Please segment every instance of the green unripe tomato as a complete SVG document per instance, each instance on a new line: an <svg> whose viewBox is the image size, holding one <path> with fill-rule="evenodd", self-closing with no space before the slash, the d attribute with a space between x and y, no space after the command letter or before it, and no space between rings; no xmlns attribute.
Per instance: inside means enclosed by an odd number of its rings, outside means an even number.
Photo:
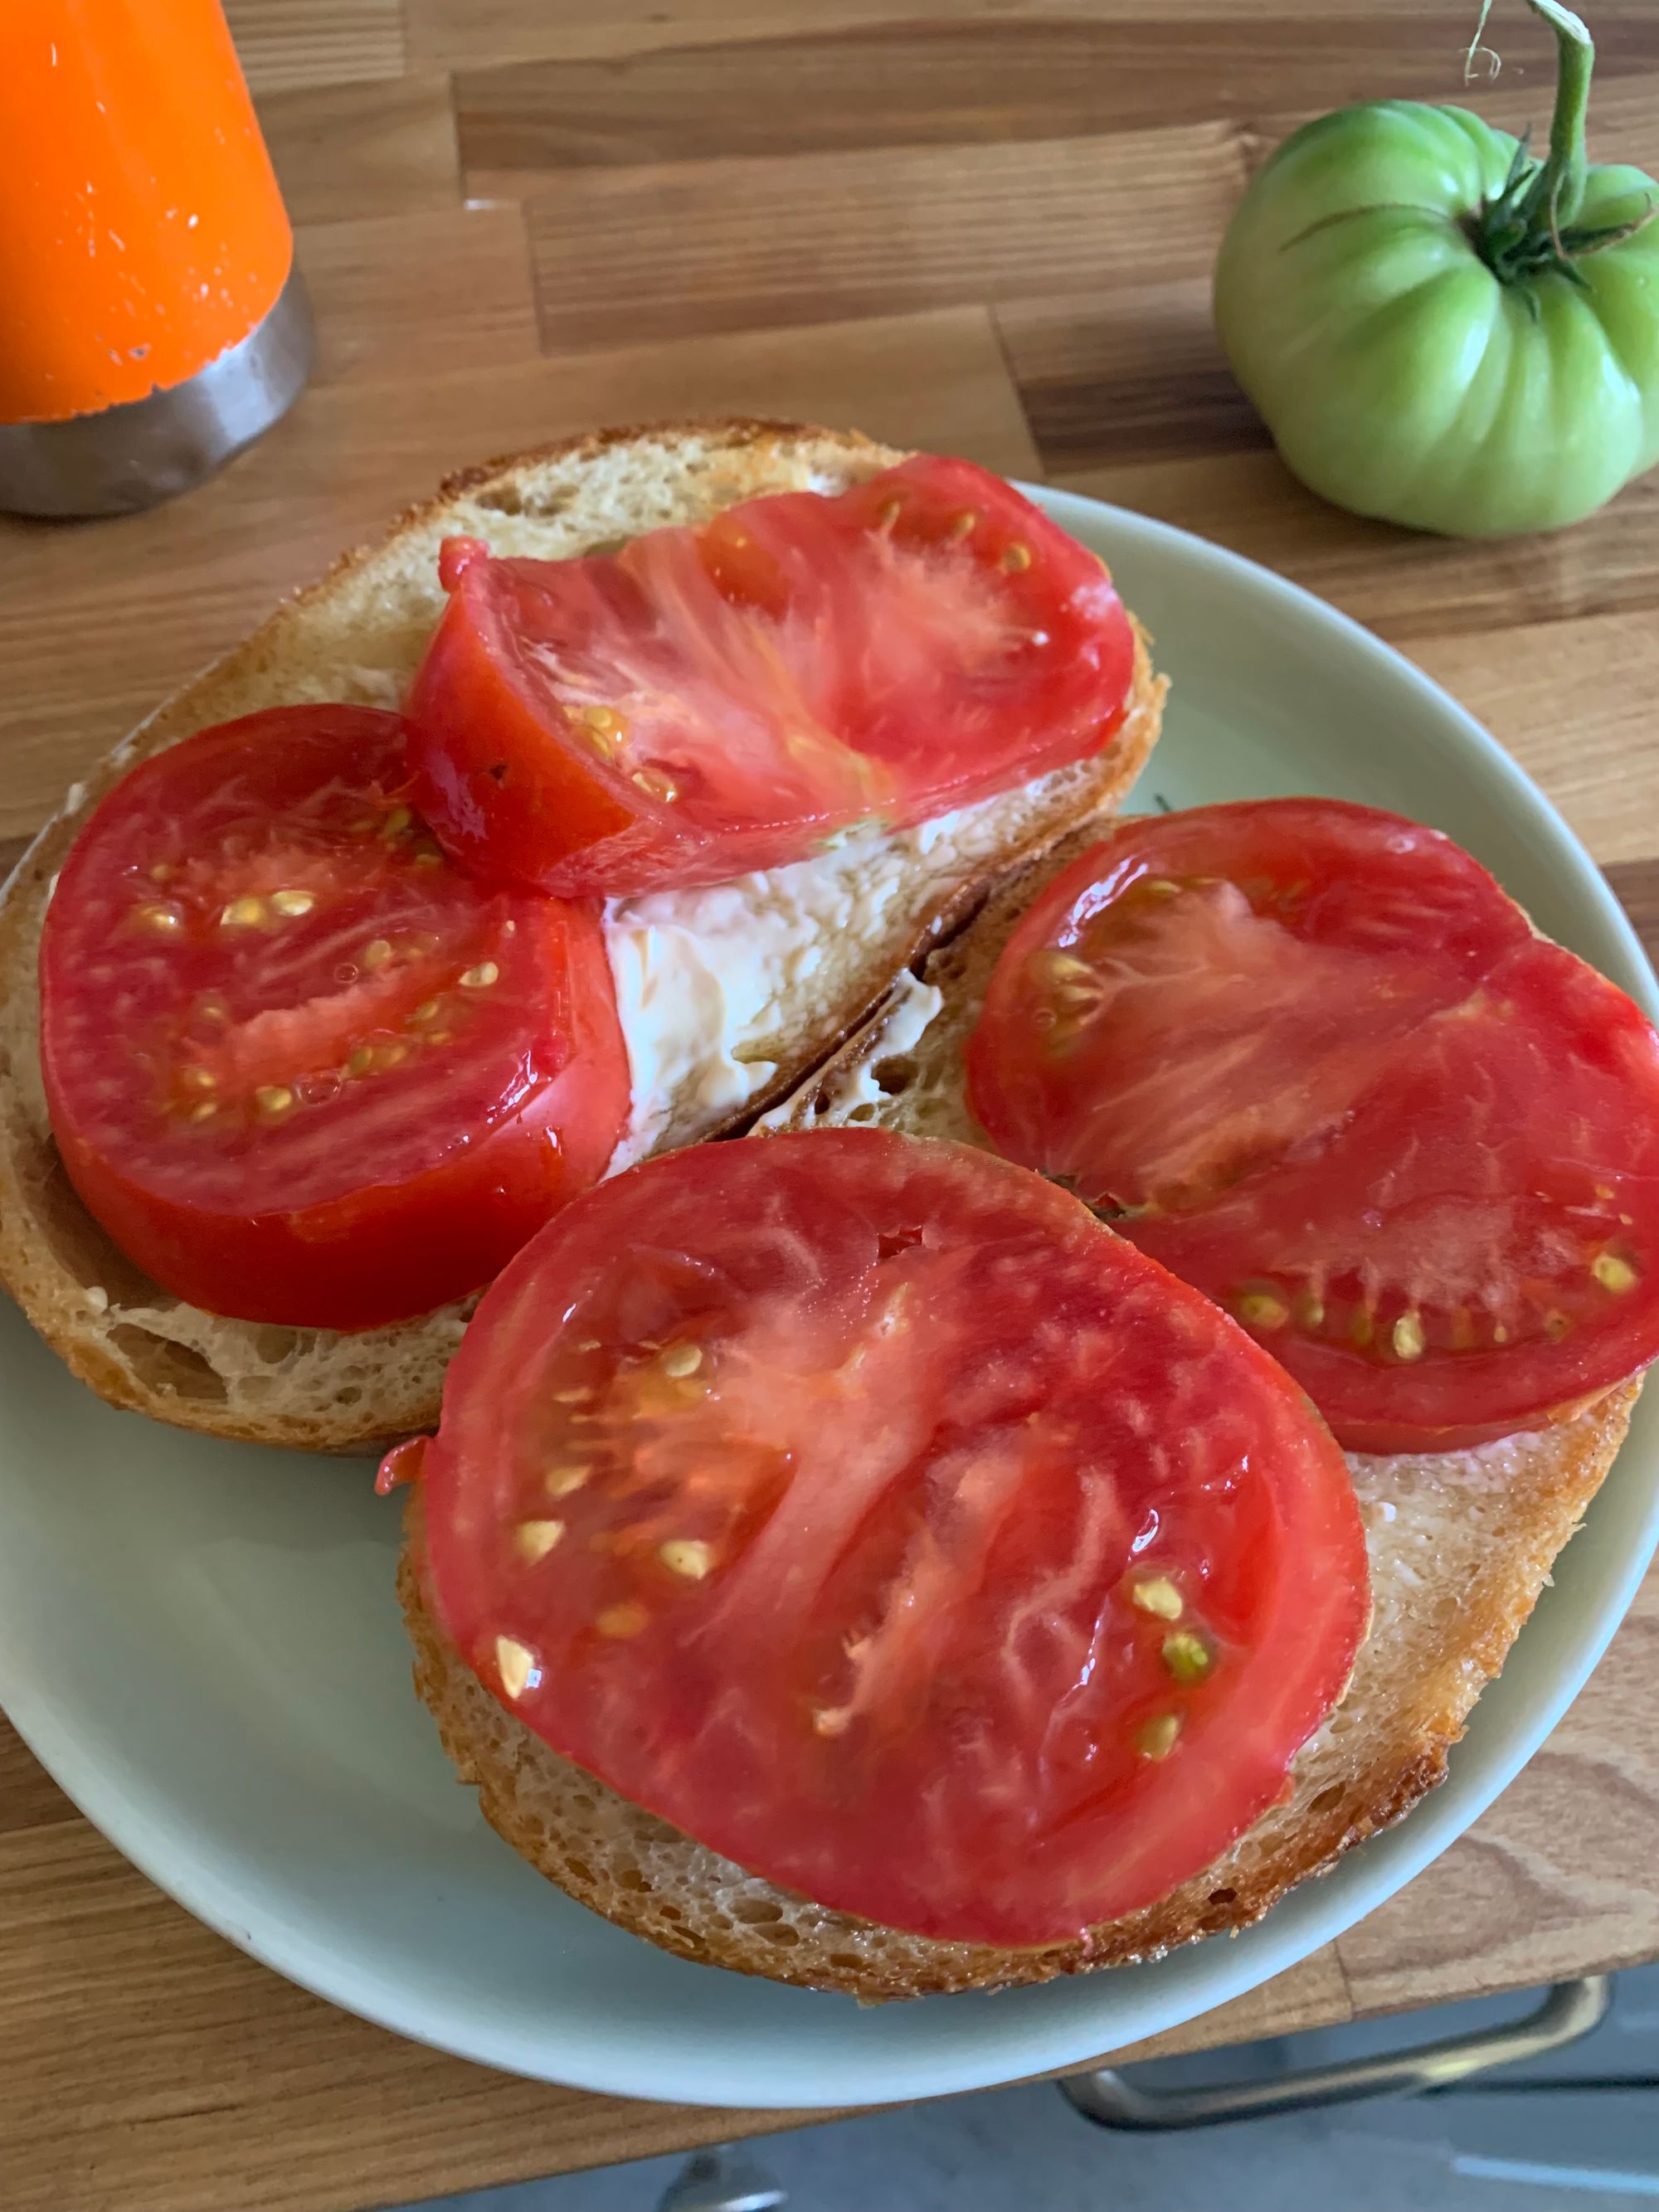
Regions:
<svg viewBox="0 0 1659 2212"><path fill-rule="evenodd" d="M1632 167L1585 167L1583 147L1590 51L1582 24L1550 0L1530 0L1558 27L1563 65L1549 159L1533 162L1520 143L1466 111L1396 101L1361 106L1322 118L1291 136L1252 182L1228 229L1215 276L1215 320L1234 371L1294 473L1322 496L1358 514L1459 537L1495 536L1559 527L1585 517L1659 459L1659 187Z"/></svg>

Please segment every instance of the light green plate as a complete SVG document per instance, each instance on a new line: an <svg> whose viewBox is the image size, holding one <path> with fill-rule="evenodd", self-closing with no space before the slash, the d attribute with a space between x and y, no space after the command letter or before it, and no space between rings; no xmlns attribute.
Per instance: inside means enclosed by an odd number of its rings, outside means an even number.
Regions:
<svg viewBox="0 0 1659 2212"><path fill-rule="evenodd" d="M0 1701L70 1796L147 1874L231 1940L302 1984L407 2034L500 2067L605 2091L659 2099L787 2107L876 2103L969 2088L1073 2062L1178 2023L1282 1971L1376 1905L1462 1832L1540 1744L1590 1671L1638 1583L1659 1528L1659 1405L1644 1404L1618 1465L1436 1792L1406 1822L1282 1903L1259 1928L1158 1963L1036 1990L870 2009L669 1960L550 1890L488 1831L453 1776L414 1696L392 1586L398 1509L372 1497L369 1467L213 1444L112 1412L75 1383L9 1307L0 1316ZM1652 975L1597 871L1544 799L1464 713L1401 658L1322 604L1256 568L1161 526L1079 499L1037 492L1057 520L1106 555L1175 683L1166 734L1139 790L1142 805L1315 791L1383 805L1443 827L1487 863L1540 923L1654 1009Z"/></svg>

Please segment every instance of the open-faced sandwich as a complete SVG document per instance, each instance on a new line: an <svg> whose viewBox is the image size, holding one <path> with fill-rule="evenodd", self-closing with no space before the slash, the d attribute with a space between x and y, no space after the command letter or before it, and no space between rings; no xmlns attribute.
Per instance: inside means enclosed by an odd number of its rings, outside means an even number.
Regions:
<svg viewBox="0 0 1659 2212"><path fill-rule="evenodd" d="M1164 690L1099 559L982 471L815 431L730 422L597 436L467 475L315 586L146 725L36 845L0 912L0 1270L43 1334L106 1397L210 1432L341 1450L398 1437L382 1480L410 1485L399 1583L422 1694L491 1822L579 1899L681 1955L872 1999L1042 1980L1242 1926L1429 1789L1611 1461L1659 1334L1659 1038L1625 995L1535 931L1478 863L1437 833L1361 807L1299 799L1108 823L1157 735Z"/></svg>
<svg viewBox="0 0 1659 2212"><path fill-rule="evenodd" d="M714 422L592 435L465 474L297 598L129 738L34 845L0 907L0 1276L74 1370L112 1401L211 1433L324 1449L362 1449L429 1425L472 1298L534 1230L595 1180L663 1148L737 1129L798 1084L1008 866L1116 805L1157 736L1163 689L1102 565L1010 488L967 463L890 453L854 436L775 424Z"/></svg>

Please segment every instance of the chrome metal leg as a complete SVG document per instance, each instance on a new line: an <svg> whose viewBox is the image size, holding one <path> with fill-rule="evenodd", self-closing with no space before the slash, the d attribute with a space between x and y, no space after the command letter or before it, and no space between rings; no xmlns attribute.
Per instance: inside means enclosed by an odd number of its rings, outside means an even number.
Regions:
<svg viewBox="0 0 1659 2212"><path fill-rule="evenodd" d="M1597 1976L1555 1984L1537 2008L1521 2021L1495 2030L1481 2030L1395 2052L1307 2069L1297 2073L1257 2081L1170 2091L1143 2089L1111 2068L1070 2078L1057 2084L1065 2099L1086 2118L1109 2130L1143 2131L1182 2129L1289 2113L1377 2097L1446 2088L1489 2069L1546 2056L1585 2036L1605 2019L1611 2002L1611 1977Z"/></svg>
<svg viewBox="0 0 1659 2212"><path fill-rule="evenodd" d="M659 2202L656 2212L773 2212L787 2204L787 2193L744 2154L723 2147L696 2153Z"/></svg>

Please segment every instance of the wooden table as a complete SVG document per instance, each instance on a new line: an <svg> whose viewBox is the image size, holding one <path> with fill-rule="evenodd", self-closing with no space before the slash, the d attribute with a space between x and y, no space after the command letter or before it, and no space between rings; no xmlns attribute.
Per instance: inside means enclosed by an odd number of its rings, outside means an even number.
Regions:
<svg viewBox="0 0 1659 2212"><path fill-rule="evenodd" d="M21 840L82 765L289 588L452 467L592 423L701 410L765 412L848 425L1094 492L1204 532L1310 585L1402 647L1473 708L1550 791L1655 946L1659 939L1659 475L1564 537L1481 548L1441 544L1350 520L1304 495L1279 466L1219 360L1206 318L1206 270L1249 168L1294 116L1358 96L1458 97L1470 6L1352 0L955 0L919 21L902 0L240 0L230 10L295 216L321 331L316 382L289 422L207 489L146 517L70 528L0 523L0 839ZM566 2093L436 2056L332 2009L252 1964L149 1887L76 1813L0 1722L0 2198L9 2212L328 2212L627 2158L782 2124L788 2116L711 2114ZM1188 2049L1523 1984L1659 1955L1659 1577L1653 1577L1579 1704L1520 1781L1455 1849L1391 1904L1298 1969L1156 2046ZM1659 169L1659 14L1648 0L1595 0L1601 52L1594 149ZM1547 121L1546 40L1516 0L1499 1L1503 77L1475 102L1513 123Z"/></svg>

